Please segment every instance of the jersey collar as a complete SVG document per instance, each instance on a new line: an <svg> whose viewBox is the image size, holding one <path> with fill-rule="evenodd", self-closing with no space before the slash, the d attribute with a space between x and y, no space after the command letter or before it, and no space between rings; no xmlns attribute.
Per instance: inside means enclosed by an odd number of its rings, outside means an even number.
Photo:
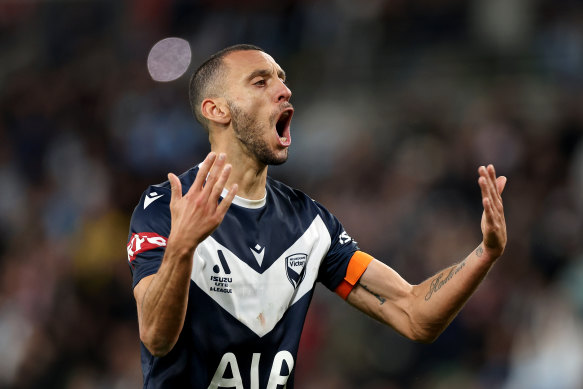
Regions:
<svg viewBox="0 0 583 389"><path fill-rule="evenodd" d="M235 195L232 203L241 207L252 209L257 209L263 207L266 203L267 192L261 199L254 200L248 199ZM225 187L222 192L221 197L224 198L229 192Z"/></svg>

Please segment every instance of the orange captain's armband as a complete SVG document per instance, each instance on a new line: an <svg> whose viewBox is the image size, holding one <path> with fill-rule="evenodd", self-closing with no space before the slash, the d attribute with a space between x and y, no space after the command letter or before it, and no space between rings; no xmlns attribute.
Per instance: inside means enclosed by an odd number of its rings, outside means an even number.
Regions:
<svg viewBox="0 0 583 389"><path fill-rule="evenodd" d="M336 293L345 300L356 284L370 263L373 259L373 257L361 251L356 251L351 258L347 268L346 275L342 281L339 285L335 290Z"/></svg>

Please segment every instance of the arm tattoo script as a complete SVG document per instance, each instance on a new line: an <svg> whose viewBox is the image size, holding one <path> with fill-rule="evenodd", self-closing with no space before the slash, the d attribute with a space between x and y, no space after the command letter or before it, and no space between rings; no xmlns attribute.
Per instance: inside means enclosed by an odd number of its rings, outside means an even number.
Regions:
<svg viewBox="0 0 583 389"><path fill-rule="evenodd" d="M386 300L386 299L378 294L369 289L367 286L359 282L360 287L361 286L368 292L374 296L379 300L381 306Z"/></svg>
<svg viewBox="0 0 583 389"><path fill-rule="evenodd" d="M453 278L465 265L465 260L455 267L452 267L448 274L444 279L445 272L440 273L435 279L433 279L430 285L429 290L425 297L425 301L429 301L431 297Z"/></svg>

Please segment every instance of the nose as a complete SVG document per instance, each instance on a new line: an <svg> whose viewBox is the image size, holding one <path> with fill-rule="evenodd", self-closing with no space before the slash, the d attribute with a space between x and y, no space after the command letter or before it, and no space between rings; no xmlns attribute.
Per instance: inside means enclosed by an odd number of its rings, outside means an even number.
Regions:
<svg viewBox="0 0 583 389"><path fill-rule="evenodd" d="M278 79L278 86L277 101L280 102L285 101L289 101L291 97L292 93L291 91L285 83L280 79Z"/></svg>

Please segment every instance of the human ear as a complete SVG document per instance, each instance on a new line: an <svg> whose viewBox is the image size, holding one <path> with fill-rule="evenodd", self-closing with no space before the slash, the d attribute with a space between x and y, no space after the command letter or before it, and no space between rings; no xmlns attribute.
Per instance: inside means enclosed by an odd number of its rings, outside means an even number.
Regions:
<svg viewBox="0 0 583 389"><path fill-rule="evenodd" d="M222 124L228 124L231 120L230 116L230 112L226 103L226 102L219 98L215 99L208 98L203 100L201 104L201 109L202 115L210 121Z"/></svg>

